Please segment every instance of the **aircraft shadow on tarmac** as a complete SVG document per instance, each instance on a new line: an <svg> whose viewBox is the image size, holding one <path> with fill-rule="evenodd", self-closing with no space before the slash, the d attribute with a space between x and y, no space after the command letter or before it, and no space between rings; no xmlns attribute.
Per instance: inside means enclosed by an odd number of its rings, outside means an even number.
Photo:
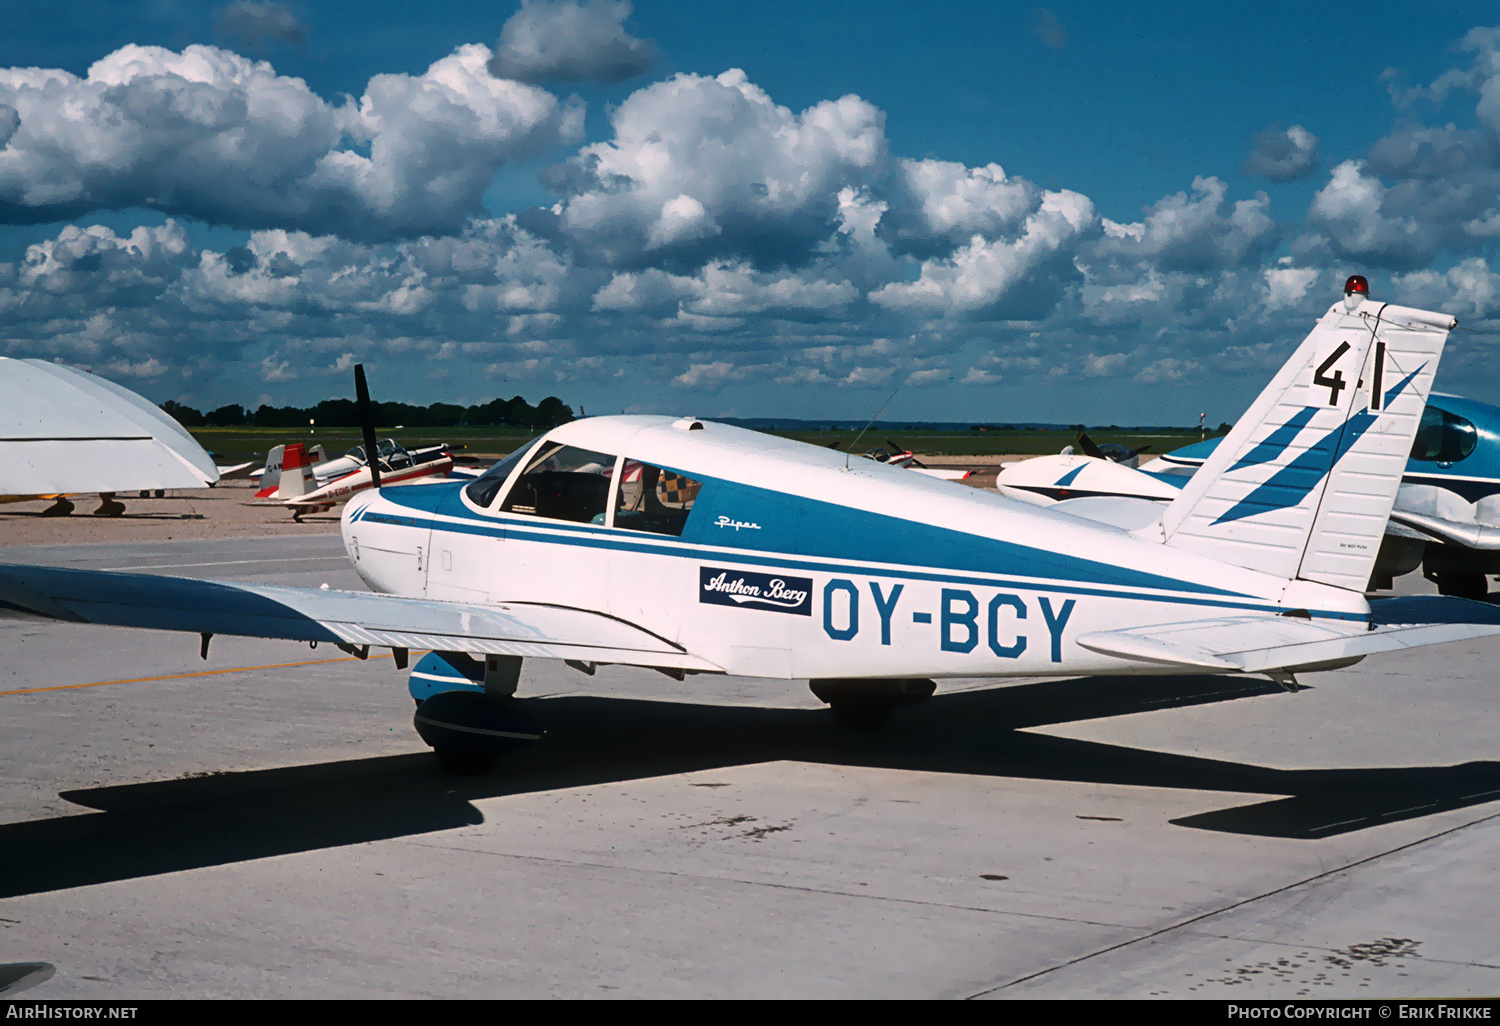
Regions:
<svg viewBox="0 0 1500 1026"><path fill-rule="evenodd" d="M1275 684L1208 676L1078 679L938 696L924 705L898 711L883 728L867 731L842 726L826 710L709 706L675 702L576 696L530 700L549 734L484 777L444 775L427 753L383 757L64 792L61 797L99 812L0 826L0 898L438 831L483 822L474 800L783 760L1019 778L1287 796L1173 820L1175 825L1249 835L1311 840L1500 799L1500 764L1485 762L1446 767L1286 770L1026 733L1025 728L1166 708L1222 702L1277 692Z"/></svg>

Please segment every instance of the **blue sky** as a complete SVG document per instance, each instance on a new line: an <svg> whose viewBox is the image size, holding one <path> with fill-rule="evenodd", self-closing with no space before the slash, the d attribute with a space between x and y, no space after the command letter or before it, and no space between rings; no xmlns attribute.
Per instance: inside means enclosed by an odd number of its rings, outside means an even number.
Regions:
<svg viewBox="0 0 1500 1026"><path fill-rule="evenodd" d="M87 365L159 401L302 403L346 390L350 363L366 362L382 395L417 402L556 394L595 413L623 410L812 417L866 416L899 384L892 418L1155 423L1234 418L1353 272L1369 274L1377 298L1450 310L1466 325L1493 330L1500 312L1500 36L1491 4L1364 4L1358 11L1269 2L1247 13L1217 5L957 4L938 10L867 0L720 6L684 3L425 4L363 3L22 3L0 41L0 352ZM1438 386L1500 402L1484 335L1456 333Z"/></svg>

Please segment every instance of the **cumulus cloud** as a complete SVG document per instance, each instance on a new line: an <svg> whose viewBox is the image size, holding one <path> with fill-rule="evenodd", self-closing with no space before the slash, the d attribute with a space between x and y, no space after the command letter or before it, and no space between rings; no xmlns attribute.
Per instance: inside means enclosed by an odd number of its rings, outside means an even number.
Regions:
<svg viewBox="0 0 1500 1026"><path fill-rule="evenodd" d="M290 227L367 238L454 231L481 210L480 199L501 163L579 136L582 112L535 87L494 79L484 68L491 53L481 45L464 46L420 75L377 75L359 100L335 107L310 91L302 80L278 75L270 64L210 46L190 46L181 52L130 44L95 63L83 79L63 70L0 68L0 104L19 113L19 124L0 153L0 219L48 222L99 210L141 206L236 227Z"/></svg>
<svg viewBox="0 0 1500 1026"><path fill-rule="evenodd" d="M923 261L919 279L914 283L892 282L871 293L871 301L888 309L916 311L931 314L973 314L982 312L1007 319L1035 319L1046 316L1057 297L1055 282L1061 269L1051 258L1062 253L1064 247L1096 223L1093 203L1080 193L1063 191L1046 193L1037 210L1027 217L1019 237L1013 242L991 241L978 234L949 258ZM1008 297L1014 302L1001 305Z"/></svg>
<svg viewBox="0 0 1500 1026"><path fill-rule="evenodd" d="M29 246L17 272L18 284L35 292L57 297L92 296L96 304L137 305L153 302L177 279L191 252L185 232L174 222L156 228L138 227L123 239L105 226L80 227L68 225L54 238Z"/></svg>
<svg viewBox="0 0 1500 1026"><path fill-rule="evenodd" d="M798 114L776 103L741 71L732 70L713 78L686 74L638 90L611 112L613 139L584 147L565 167L554 170L551 181L569 194L559 206L559 229L583 249L610 263L628 263L649 249L670 257L696 256L704 260L734 253L772 262L799 257L826 237L838 214L840 189L863 184L883 168L886 157L883 112L855 95L818 103Z"/></svg>
<svg viewBox="0 0 1500 1026"><path fill-rule="evenodd" d="M969 168L960 163L929 159L920 161L904 160L900 162L900 177L915 205L915 225L902 234L946 241L955 244L968 241L975 233L992 239L1015 233L1042 202L1042 190L1024 179L1008 178L1001 165L992 163L982 167Z"/></svg>
<svg viewBox="0 0 1500 1026"><path fill-rule="evenodd" d="M126 47L78 78L62 71L0 70L0 212L0 218L28 222L115 206L156 205L135 230L80 224L56 229L21 253L0 253L0 337L7 354L64 357L151 383L164 395L215 394L218 402L244 402L246 381L278 402L322 399L316 379L358 358L410 383L415 401L436 377L472 402L518 391L612 405L624 384L646 395L713 395L741 407L907 384L960 392L1132 377L1140 385L1250 387L1277 366L1352 268L1392 266L1380 296L1482 318L1500 316L1500 278L1488 266L1500 225L1497 141L1481 118L1438 129L1407 120L1357 160L1327 172L1301 226L1276 224L1265 193L1240 195L1210 176L1148 205L1135 223L1100 219L1086 195L1043 188L1000 167L889 156L882 112L854 95L791 111L739 73L677 76L639 89L610 111L610 134L547 172L557 203L497 218L476 205L498 164L576 133L577 112L532 86L491 75L487 48L466 46L420 75L375 76L359 98L333 105L262 63L207 46L181 52ZM242 229L200 237L168 214L224 223L229 206ZM1481 91L1488 80L1471 69L1454 88Z"/></svg>
<svg viewBox="0 0 1500 1026"><path fill-rule="evenodd" d="M731 382L744 380L751 369L728 361L719 360L703 363L692 363L688 369L673 379L671 383L674 387L696 389L702 391L716 391Z"/></svg>
<svg viewBox="0 0 1500 1026"><path fill-rule="evenodd" d="M600 311L652 313L660 318L680 313L702 318L745 316L775 312L788 316L828 314L836 312L858 298L858 291L849 281L837 282L809 278L799 274L758 272L745 262L714 261L694 275L676 275L657 269L616 274L593 296L593 309Z"/></svg>
<svg viewBox="0 0 1500 1026"><path fill-rule="evenodd" d="M572 0L523 0L521 9L506 22L488 67L496 77L534 83L594 81L610 85L650 71L659 57L653 42L631 36L623 24L633 9L628 0L588 0L587 4Z"/></svg>
<svg viewBox="0 0 1500 1026"><path fill-rule="evenodd" d="M1194 178L1191 193L1178 193L1164 198L1147 210L1144 222L1120 224L1106 220L1103 224L1104 236L1094 249L1093 258L1102 261L1117 261L1135 265L1146 263L1168 270L1200 271L1234 266L1256 258L1270 249L1277 241L1276 224L1269 214L1269 199L1263 192L1229 205L1226 184L1215 176Z"/></svg>
<svg viewBox="0 0 1500 1026"><path fill-rule="evenodd" d="M1350 160L1336 166L1327 184L1315 194L1308 216L1309 225L1320 233L1300 240L1305 252L1317 252L1311 248L1318 243L1325 244L1336 257L1358 260L1381 266L1410 267L1430 260L1439 243L1440 232L1436 226L1411 216L1394 215L1386 209L1387 189L1381 180L1367 171L1362 161Z"/></svg>
<svg viewBox="0 0 1500 1026"><path fill-rule="evenodd" d="M1243 166L1244 173L1263 177L1270 181L1280 183L1307 177L1319 167L1318 138L1298 124L1283 130L1276 126L1256 133L1249 155Z"/></svg>
<svg viewBox="0 0 1500 1026"><path fill-rule="evenodd" d="M275 39L299 47L306 42L307 30L290 6L284 3L260 2L253 0L235 0L215 10L216 25L220 33L238 40L253 49L269 39Z"/></svg>
<svg viewBox="0 0 1500 1026"><path fill-rule="evenodd" d="M1319 276L1317 268L1290 266L1290 258L1285 258L1287 265L1267 268L1263 272L1266 307L1270 310L1278 310L1294 306L1300 303Z"/></svg>

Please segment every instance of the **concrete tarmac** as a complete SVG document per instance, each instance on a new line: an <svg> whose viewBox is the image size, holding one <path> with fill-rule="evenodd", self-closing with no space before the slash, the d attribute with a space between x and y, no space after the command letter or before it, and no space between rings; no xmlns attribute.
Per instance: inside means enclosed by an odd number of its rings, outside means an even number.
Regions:
<svg viewBox="0 0 1500 1026"><path fill-rule="evenodd" d="M0 620L0 962L51 961L58 973L25 998L272 997L1374 997L1500 995L1499 767L1494 729L1500 709L1488 661L1500 654L1500 639L1387 656L1303 679L1312 688L1292 695L1265 681L1206 676L941 684L937 697L868 732L840 726L801 683L696 676L681 683L651 671L611 667L590 678L554 662L528 662L520 687L549 734L482 778L444 776L413 731L404 674L379 655L362 662L325 647L219 637L201 662L197 636ZM335 534L6 548L3 560L332 587L358 587Z"/></svg>

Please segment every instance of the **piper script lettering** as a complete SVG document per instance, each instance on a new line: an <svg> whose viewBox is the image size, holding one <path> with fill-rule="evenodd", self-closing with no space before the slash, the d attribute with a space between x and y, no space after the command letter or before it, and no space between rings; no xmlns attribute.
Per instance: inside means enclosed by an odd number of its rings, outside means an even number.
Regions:
<svg viewBox="0 0 1500 1026"><path fill-rule="evenodd" d="M752 522L743 522L735 520L727 516L722 515L717 518L716 525L721 528L733 527L736 531L743 529L748 529L761 530L760 525Z"/></svg>

